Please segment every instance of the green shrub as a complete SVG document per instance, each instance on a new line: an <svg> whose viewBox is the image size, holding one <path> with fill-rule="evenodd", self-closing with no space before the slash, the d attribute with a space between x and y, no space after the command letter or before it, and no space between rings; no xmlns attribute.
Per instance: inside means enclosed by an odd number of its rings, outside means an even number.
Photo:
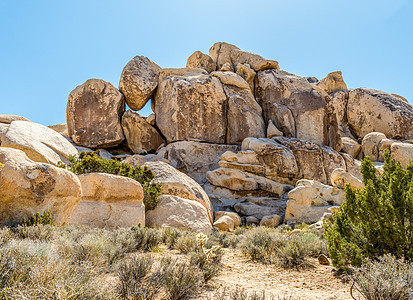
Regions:
<svg viewBox="0 0 413 300"><path fill-rule="evenodd" d="M281 244L283 239L281 234L272 229L264 227L259 227L252 229L245 234L245 237L240 246L243 254L247 256L251 259L255 261L260 261L264 263L269 263L274 262L274 255L277 249Z"/></svg>
<svg viewBox="0 0 413 300"><path fill-rule="evenodd" d="M302 236L297 235L293 235L284 242L277 251L277 259L281 266L288 269L292 268L297 269L305 269L313 266L309 263L308 258L311 252L309 245Z"/></svg>
<svg viewBox="0 0 413 300"><path fill-rule="evenodd" d="M26 221L26 219L23 219L22 224L24 226L35 226L40 224L43 225L48 225L55 226L55 223L53 219L52 218L50 211L47 210L42 213L43 214L37 213L31 217Z"/></svg>
<svg viewBox="0 0 413 300"><path fill-rule="evenodd" d="M134 248L137 250L141 250L152 251L156 250L158 246L162 241L162 233L158 230L152 228L148 228L144 227L144 228L137 226L133 226L132 228L131 226L131 231L134 242Z"/></svg>
<svg viewBox="0 0 413 300"><path fill-rule="evenodd" d="M196 238L193 233L187 233L182 235L178 238L177 239L175 245L173 246L183 254L187 254L195 250L197 246L197 243Z"/></svg>
<svg viewBox="0 0 413 300"><path fill-rule="evenodd" d="M203 276L204 281L206 282L213 278L217 276L220 271L222 267L221 262L222 257L223 253L219 250L215 251L214 255L208 260L203 252L198 250L190 253L190 265L195 266L200 270Z"/></svg>
<svg viewBox="0 0 413 300"><path fill-rule="evenodd" d="M406 300L411 299L411 295L413 295L413 266L409 263L397 259L390 255L386 255L376 260L369 260L360 267L353 270L352 276L351 276L355 284L355 289L367 300L377 300L381 299L396 300Z"/></svg>
<svg viewBox="0 0 413 300"><path fill-rule="evenodd" d="M326 222L326 231L325 235L328 242L328 251L334 265L339 268L346 269L349 265L360 266L365 259L379 257L389 253L398 258L403 258L409 261L413 260L413 168L410 164L407 169L403 169L400 164L390 158L389 152L386 152L382 176L377 175L376 169L367 156L362 162L361 171L365 188L361 190L353 189L346 185L345 199L338 212L333 215L333 222Z"/></svg>
<svg viewBox="0 0 413 300"><path fill-rule="evenodd" d="M142 186L144 193L144 202L146 210L153 210L156 206L158 202L158 197L160 194L162 184L153 182L154 175L152 171L144 165L143 169L141 166L133 167L126 163L111 159L111 161L100 157L94 152L82 152L78 155L68 157L71 165L67 167L64 163L59 162L58 166L69 170L76 174L93 173L97 172L113 174L131 178L138 181Z"/></svg>

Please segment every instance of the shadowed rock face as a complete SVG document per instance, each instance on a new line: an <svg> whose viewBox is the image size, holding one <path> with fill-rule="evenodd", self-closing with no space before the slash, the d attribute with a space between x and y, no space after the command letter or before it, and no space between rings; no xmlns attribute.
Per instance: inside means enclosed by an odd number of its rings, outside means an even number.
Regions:
<svg viewBox="0 0 413 300"><path fill-rule="evenodd" d="M69 135L76 144L86 147L92 148L117 146L124 140L124 136L120 122L120 118L125 109L124 97L113 85L108 82L98 79L90 79L83 84L75 88L70 94L68 100L66 114Z"/></svg>
<svg viewBox="0 0 413 300"><path fill-rule="evenodd" d="M264 119L267 124L271 120L277 128L281 130L286 137L293 137L314 142L320 144L334 146L337 141L331 141L328 135L337 136L328 132L333 131L338 132L337 123L335 127L333 122L329 123L329 111L324 97L318 92L313 87L306 79L280 70L273 69L258 72L255 78L255 95L258 102L262 107Z"/></svg>

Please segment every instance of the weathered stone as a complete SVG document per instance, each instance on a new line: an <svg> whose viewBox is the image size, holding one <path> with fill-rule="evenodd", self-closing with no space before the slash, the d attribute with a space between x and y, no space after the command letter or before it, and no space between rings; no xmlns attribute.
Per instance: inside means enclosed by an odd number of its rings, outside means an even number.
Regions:
<svg viewBox="0 0 413 300"><path fill-rule="evenodd" d="M283 132L282 132L273 124L272 120L269 120L268 126L267 129L267 138L270 138L278 136L283 136Z"/></svg>
<svg viewBox="0 0 413 300"><path fill-rule="evenodd" d="M227 96L228 101L227 108L228 106L227 117L227 133L226 140L228 144L241 144L244 139L248 137L265 137L265 124L262 115L262 110L249 89L243 89L232 86L224 85L224 90Z"/></svg>
<svg viewBox="0 0 413 300"><path fill-rule="evenodd" d="M344 158L346 166L346 171L352 175L353 176L361 180L362 179L361 170L361 161L356 159L345 153L341 153L341 156Z"/></svg>
<svg viewBox="0 0 413 300"><path fill-rule="evenodd" d="M210 56L199 51L195 51L188 59L187 62L186 67L197 68L201 68L205 69L208 73L215 71L217 67L216 63Z"/></svg>
<svg viewBox="0 0 413 300"><path fill-rule="evenodd" d="M328 259L326 255L322 254L321 253L318 257L318 260L319 264L324 265L330 265L329 259Z"/></svg>
<svg viewBox="0 0 413 300"><path fill-rule="evenodd" d="M354 136L351 130L348 122L347 113L347 107L349 95L349 90L342 90L331 94L331 104L334 109L336 116L336 118L338 125L339 132L342 137L347 137L352 139L357 140L356 136Z"/></svg>
<svg viewBox="0 0 413 300"><path fill-rule="evenodd" d="M255 79L255 95L258 102L262 106L264 119L267 124L271 119L275 126L283 132L286 137L294 137L324 145L335 147L339 141L335 140L330 140L330 135L334 136L334 132L338 133L338 127L333 124L328 122L329 118L335 118L334 114L329 112L325 98L318 92L313 87L306 79L280 70L268 70L258 72Z"/></svg>
<svg viewBox="0 0 413 300"><path fill-rule="evenodd" d="M31 121L24 117L15 115L0 114L0 123L10 124L11 122L16 121L26 121L31 122Z"/></svg>
<svg viewBox="0 0 413 300"><path fill-rule="evenodd" d="M246 217L246 224L247 226L258 225L260 221L255 217L251 216L247 216L249 217Z"/></svg>
<svg viewBox="0 0 413 300"><path fill-rule="evenodd" d="M158 149L160 145L164 144L165 142L157 130L145 120L142 116L135 112L129 110L123 114L122 119L122 126L127 143L130 149L135 153L140 154L145 152L154 151Z"/></svg>
<svg viewBox="0 0 413 300"><path fill-rule="evenodd" d="M214 211L215 221L219 219L224 216L226 216L230 217L233 221L234 222L234 226L237 227L241 225L241 219L238 214L234 212L222 211Z"/></svg>
<svg viewBox="0 0 413 300"><path fill-rule="evenodd" d="M282 222L282 217L278 215L267 215L262 218L260 222L260 226L272 227L274 228L281 224Z"/></svg>
<svg viewBox="0 0 413 300"><path fill-rule="evenodd" d="M165 137L168 143L182 140L195 139L202 141L213 143L225 143L226 135L226 121L225 112L226 96L221 83L217 78L207 75L197 73L193 74L191 73L184 75L163 75L162 72L156 95L156 105L155 109L157 126Z"/></svg>
<svg viewBox="0 0 413 300"><path fill-rule="evenodd" d="M153 126L156 124L156 118L154 113L151 114L145 119L147 123Z"/></svg>
<svg viewBox="0 0 413 300"><path fill-rule="evenodd" d="M315 77L303 77L310 83L317 83L319 80Z"/></svg>
<svg viewBox="0 0 413 300"><path fill-rule="evenodd" d="M268 60L257 54L237 49L232 49L230 55L231 61L233 65L233 66L237 66L239 64L249 64L251 68L255 71L260 71L270 69L279 69L278 61Z"/></svg>
<svg viewBox="0 0 413 300"><path fill-rule="evenodd" d="M249 64L237 64L236 67L236 73L242 77L249 85L252 92L253 94L254 92L254 80L256 73L250 66Z"/></svg>
<svg viewBox="0 0 413 300"><path fill-rule="evenodd" d="M123 69L119 83L119 88L120 90L126 98L126 102L131 109L137 111L143 108L148 101L152 96L158 84L158 79L161 68L156 64L143 56L137 56L127 63L127 64Z"/></svg>
<svg viewBox="0 0 413 300"><path fill-rule="evenodd" d="M2 139L4 139L4 138L9 127L9 124L1 123L0 124L0 145L1 147Z"/></svg>
<svg viewBox="0 0 413 300"><path fill-rule="evenodd" d="M223 84L233 86L242 89L250 89L249 85L246 80L239 75L233 72L229 71L224 72L222 71L215 71L210 74L210 75L218 78L222 83Z"/></svg>
<svg viewBox="0 0 413 300"><path fill-rule="evenodd" d="M278 198L260 197L253 197L251 198L241 199L238 203L234 205L234 210L241 215L246 216L253 216L260 219L267 215L273 215L275 214L283 216L286 210L286 200Z"/></svg>
<svg viewBox="0 0 413 300"><path fill-rule="evenodd" d="M200 184L204 184L206 181L206 173L219 167L218 163L222 154L227 151L236 151L241 148L237 145L232 145L214 144L191 141L181 141L179 142L171 143L158 151L158 155L168 160L172 166L190 177Z"/></svg>
<svg viewBox="0 0 413 300"><path fill-rule="evenodd" d="M347 106L347 117L349 125L357 136L362 138L367 134L371 132L380 132L389 138L394 139L409 139L413 138L413 128L412 124L413 116L413 106L394 96L381 91L363 88L350 90Z"/></svg>
<svg viewBox="0 0 413 300"><path fill-rule="evenodd" d="M392 93L391 95L396 97L407 103L409 103L408 100L400 95Z"/></svg>
<svg viewBox="0 0 413 300"><path fill-rule="evenodd" d="M188 176L166 163L158 161L156 162L148 162L143 165L146 166L155 174L154 181L162 184L161 191L161 195L173 195L190 200L198 202L205 208L211 224L213 221L213 209L208 196L202 188L201 186Z"/></svg>
<svg viewBox="0 0 413 300"><path fill-rule="evenodd" d="M72 140L78 145L91 148L118 146L124 140L124 136L120 122L120 118L125 109L124 97L111 83L98 79L90 79L83 84L77 87L69 94L66 112L66 116L68 128L68 133Z"/></svg>
<svg viewBox="0 0 413 300"><path fill-rule="evenodd" d="M72 224L81 224L93 227L107 228L126 227L135 226L139 224L145 227L145 207L143 203L143 190L140 184L135 180L120 176L103 173L91 173L78 175L82 189L82 197L81 201L66 223Z"/></svg>
<svg viewBox="0 0 413 300"><path fill-rule="evenodd" d="M78 153L75 147L64 137L55 131L43 125L26 121L13 121L9 126L7 131L2 140L2 146L16 149L23 150L30 159L34 161L55 164L60 161L67 163L70 155L74 155Z"/></svg>
<svg viewBox="0 0 413 300"><path fill-rule="evenodd" d="M285 216L285 221L293 221L297 223L306 223L310 224L318 221L326 212L330 212L330 207L341 204L344 200L344 191L338 188L322 184L322 183L312 180L303 179L297 182L296 188L289 192L288 196L289 198L287 205Z"/></svg>
<svg viewBox="0 0 413 300"><path fill-rule="evenodd" d="M360 144L356 141L348 137L344 137L340 140L342 140L343 148L342 147L341 151L348 154L354 158L356 158L359 154L362 148Z"/></svg>
<svg viewBox="0 0 413 300"><path fill-rule="evenodd" d="M140 166L141 166L148 162L155 162L160 161L169 164L169 161L166 159L158 155L153 154L141 155L136 154L132 156L130 156L128 157L123 160L123 162L127 163L133 167Z"/></svg>
<svg viewBox="0 0 413 300"><path fill-rule="evenodd" d="M399 142L399 141L391 139L387 139L387 138L379 141L378 145L379 155L378 161L383 162L384 162L385 158L384 159L384 154L386 151L390 151L392 143Z"/></svg>
<svg viewBox="0 0 413 300"><path fill-rule="evenodd" d="M231 217L227 215L223 215L214 222L213 226L217 228L222 231L229 231L234 229L235 227L234 221Z"/></svg>
<svg viewBox="0 0 413 300"><path fill-rule="evenodd" d="M54 124L56 125L52 125L46 126L49 128L57 132L66 137L68 137L68 129L67 124Z"/></svg>
<svg viewBox="0 0 413 300"><path fill-rule="evenodd" d="M212 229L212 225L207 211L203 205L196 201L191 200L174 195L162 195L158 197L159 201L155 209L147 211L146 216L146 223L148 227L165 228L173 227L196 232L209 233Z"/></svg>
<svg viewBox="0 0 413 300"><path fill-rule="evenodd" d="M220 70L222 66L226 63L230 64L231 70L232 71L234 70L233 69L231 57L231 51L235 49L239 49L239 48L231 44L223 42L216 42L209 50L209 55L217 65L217 70Z"/></svg>
<svg viewBox="0 0 413 300"><path fill-rule="evenodd" d="M0 147L0 163L4 164L4 168L0 172L0 226L10 224L22 222L23 218L28 219L34 214L38 213L42 213L47 210L50 211L56 224L60 225L64 224L67 219L78 204L81 197L81 187L80 182L76 175L69 171L44 163L37 163L29 159L23 151L10 148ZM27 122L25 121L14 121L17 122Z"/></svg>
<svg viewBox="0 0 413 300"><path fill-rule="evenodd" d="M362 141L362 150L365 156L369 156L370 160L373 161L378 161L379 159L379 148L378 146L381 140L386 139L386 137L383 133L377 132L372 132L365 135Z"/></svg>
<svg viewBox="0 0 413 300"><path fill-rule="evenodd" d="M316 85L321 88L329 94L339 91L348 89L343 79L341 71L337 71L335 72L329 73L326 77L317 82Z"/></svg>
<svg viewBox="0 0 413 300"><path fill-rule="evenodd" d="M413 161L413 144L407 143L393 143L391 146L391 158L395 160L400 162L403 168L406 168L409 163L410 159L411 160Z"/></svg>
<svg viewBox="0 0 413 300"><path fill-rule="evenodd" d="M349 184L353 188L363 189L364 185L361 180L352 175L341 168L336 168L333 172L331 176L331 183L334 187L338 187L339 188L344 189L347 184Z"/></svg>
<svg viewBox="0 0 413 300"><path fill-rule="evenodd" d="M98 149L94 152L96 152L98 156L107 160L109 160L113 158L113 155L108 151L104 149Z"/></svg>
<svg viewBox="0 0 413 300"><path fill-rule="evenodd" d="M231 64L227 62L226 63L225 62L219 70L220 71L224 72L227 71L233 71L233 68Z"/></svg>

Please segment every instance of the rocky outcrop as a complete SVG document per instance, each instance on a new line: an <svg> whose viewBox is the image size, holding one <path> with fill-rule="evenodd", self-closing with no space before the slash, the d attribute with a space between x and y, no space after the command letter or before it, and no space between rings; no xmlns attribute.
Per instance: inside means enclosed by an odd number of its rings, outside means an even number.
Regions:
<svg viewBox="0 0 413 300"><path fill-rule="evenodd" d="M160 161L169 164L169 161L166 159L158 155L154 154L140 155L137 154L126 157L123 161L123 162L127 163L133 167L140 166L141 166L148 162L155 162Z"/></svg>
<svg viewBox="0 0 413 300"><path fill-rule="evenodd" d="M253 94L254 92L254 80L256 73L250 66L249 64L237 64L236 67L236 73L244 79L249 85L252 92Z"/></svg>
<svg viewBox="0 0 413 300"><path fill-rule="evenodd" d="M283 136L283 132L282 132L273 124L272 120L269 120L268 126L267 129L267 138L271 138L279 136Z"/></svg>
<svg viewBox="0 0 413 300"><path fill-rule="evenodd" d="M260 222L260 226L272 227L276 227L281 224L283 220L281 216L277 215L267 215L262 218Z"/></svg>
<svg viewBox="0 0 413 300"><path fill-rule="evenodd" d="M158 155L168 160L173 167L184 173L202 185L206 182L206 173L219 167L218 163L222 154L227 151L238 151L241 147L237 145L228 145L204 143L192 141L182 141L169 144L165 147L159 150Z"/></svg>
<svg viewBox="0 0 413 300"><path fill-rule="evenodd" d="M24 117L15 115L0 114L0 123L9 124L14 121L26 121L31 122L31 121Z"/></svg>
<svg viewBox="0 0 413 300"><path fill-rule="evenodd" d="M369 157L371 161L379 161L380 154L379 149L379 144L381 140L386 139L386 137L383 133L377 132L372 132L365 135L362 141L362 150L364 155Z"/></svg>
<svg viewBox="0 0 413 300"><path fill-rule="evenodd" d="M343 146L341 152L347 153L348 154L354 158L357 158L362 148L360 144L356 141L348 137L344 137L341 139Z"/></svg>
<svg viewBox="0 0 413 300"><path fill-rule="evenodd" d="M333 101L339 124L347 136L353 135L357 138L362 138L367 134L371 132L381 132L391 139L411 139L413 136L413 127L410 122L413 118L413 106L397 97L382 91L364 88L360 88L352 90L337 92L332 95Z"/></svg>
<svg viewBox="0 0 413 300"><path fill-rule="evenodd" d="M111 83L98 79L91 79L76 88L69 94L66 113L68 129L68 133L72 140L78 145L91 148L118 146L124 139L120 118L125 109L124 97Z"/></svg>
<svg viewBox="0 0 413 300"><path fill-rule="evenodd" d="M155 209L147 211L146 216L146 223L148 227L163 228L178 228L195 232L201 232L206 234L212 232L212 225L209 219L208 214L204 206L197 201L191 200L174 195L162 195L158 197L159 201Z"/></svg>
<svg viewBox="0 0 413 300"><path fill-rule="evenodd" d="M213 221L213 209L208 196L199 184L189 177L168 164L161 162L148 162L143 165L148 167L155 174L154 181L162 184L161 191L161 195L171 195L178 196L181 198L197 202L201 204L205 209L211 225ZM174 201L179 201L179 199L174 199Z"/></svg>
<svg viewBox="0 0 413 300"><path fill-rule="evenodd" d="M13 224L22 222L23 218L28 219L34 214L50 210L54 220L57 225L62 225L71 214L81 199L81 187L80 182L76 175L67 170L44 163L38 163L29 159L23 151L4 147L0 147L0 163L4 164L4 168L0 172L0 225ZM24 121L14 121L17 122L26 122Z"/></svg>
<svg viewBox="0 0 413 300"><path fill-rule="evenodd" d="M213 226L217 228L222 231L228 231L232 230L241 225L241 219L237 213L232 212L220 211L216 211L215 214L215 218Z"/></svg>
<svg viewBox="0 0 413 300"><path fill-rule="evenodd" d="M413 144L407 143L392 143L391 146L391 158L395 160L400 162L403 168L407 168L405 167L409 164L409 160L413 162Z"/></svg>
<svg viewBox="0 0 413 300"><path fill-rule="evenodd" d="M230 55L231 61L234 67L238 65L239 64L249 64L252 69L257 72L260 71L270 69L279 69L279 66L277 61L272 60L268 60L257 54L245 51L238 49L232 49Z"/></svg>
<svg viewBox="0 0 413 300"><path fill-rule="evenodd" d="M188 59L187 62L186 67L193 68L200 68L204 69L209 73L215 71L217 67L216 63L210 56L199 51L195 51Z"/></svg>
<svg viewBox="0 0 413 300"><path fill-rule="evenodd" d="M77 149L64 137L55 131L43 125L26 121L13 121L8 127L6 132L1 139L2 145L4 147L14 148L24 151L29 158L34 161L55 164L60 161L68 163L68 159L70 155L74 155L78 153Z"/></svg>
<svg viewBox="0 0 413 300"><path fill-rule="evenodd" d="M209 50L209 55L217 65L217 70L221 70L222 66L227 63L229 65L230 71L233 71L234 69L231 58L231 51L234 50L239 50L239 48L234 45L228 43L222 42L216 42Z"/></svg>
<svg viewBox="0 0 413 300"><path fill-rule="evenodd" d="M331 183L334 187L338 187L339 188L344 189L347 184L349 184L352 188L363 189L364 185L361 180L352 175L344 170L345 169L338 168L333 171L333 172L331 176Z"/></svg>
<svg viewBox="0 0 413 300"><path fill-rule="evenodd" d="M156 101L155 106L156 121L158 127L169 143L182 140L196 139L202 141L213 143L225 143L226 137L226 118L225 114L226 96L221 83L218 78L201 73L187 72L184 70L176 72L169 71L161 73L159 85L155 97Z"/></svg>
<svg viewBox="0 0 413 300"><path fill-rule="evenodd" d="M82 174L78 176L82 189L82 196L81 201L69 218L67 223L72 224L81 224L93 227L107 228L126 227L135 226L139 224L145 227L145 207L143 203L143 191L141 185L135 180L120 176L103 173L90 173L88 174Z"/></svg>
<svg viewBox="0 0 413 300"><path fill-rule="evenodd" d="M0 123L0 145L1 147L2 139L4 139L4 138L9 127L9 124L4 123Z"/></svg>
<svg viewBox="0 0 413 300"><path fill-rule="evenodd" d="M143 108L148 101L152 96L158 84L158 79L161 69L158 65L151 61L147 57L141 56L137 56L127 63L127 64L123 69L119 83L119 88L125 97L126 102L131 109L137 111Z"/></svg>
<svg viewBox="0 0 413 300"><path fill-rule="evenodd" d="M146 152L152 151L156 151L162 144L165 144L165 142L157 130L145 120L146 119L137 113L136 113L129 110L123 114L122 119L122 126L126 141L130 149L135 153L140 154Z"/></svg>
<svg viewBox="0 0 413 300"><path fill-rule="evenodd" d="M47 126L49 128L53 130L66 137L68 137L68 129L67 124L56 124Z"/></svg>
<svg viewBox="0 0 413 300"><path fill-rule="evenodd" d="M326 77L317 82L316 85L321 88L329 94L339 91L348 89L343 79L341 71L337 71L335 72L329 73Z"/></svg>
<svg viewBox="0 0 413 300"><path fill-rule="evenodd" d="M316 181L304 179L299 181L298 180L296 187L288 193L288 199L285 215L285 222L298 224L305 223L315 223L326 213L331 212L331 208L341 204L344 200L344 190L326 185Z"/></svg>
<svg viewBox="0 0 413 300"><path fill-rule="evenodd" d="M246 80L239 75L233 72L229 71L224 71L226 72L220 71L215 71L210 74L210 75L218 78L222 83L222 84L231 86L236 87L242 89L250 89L249 85Z"/></svg>
<svg viewBox="0 0 413 300"><path fill-rule="evenodd" d="M286 137L294 137L305 140L324 145L328 145L338 150L339 139L337 124L330 122L330 118L335 120L335 115L329 111L325 97L320 94L306 79L280 70L273 70L259 71L255 78L255 95L258 102L262 106L264 119L267 124L271 120L277 128L283 132ZM333 136L333 141L329 138Z"/></svg>

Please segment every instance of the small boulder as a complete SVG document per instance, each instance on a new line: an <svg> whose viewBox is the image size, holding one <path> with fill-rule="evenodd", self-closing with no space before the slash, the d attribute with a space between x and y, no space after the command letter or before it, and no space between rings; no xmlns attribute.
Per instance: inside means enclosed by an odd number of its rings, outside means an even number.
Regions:
<svg viewBox="0 0 413 300"><path fill-rule="evenodd" d="M222 231L227 231L234 230L235 226L234 221L231 217L227 215L223 215L214 222L213 225L215 227Z"/></svg>
<svg viewBox="0 0 413 300"><path fill-rule="evenodd" d="M260 221L255 217L253 216L247 216L246 219L246 224L247 226L258 225Z"/></svg>
<svg viewBox="0 0 413 300"><path fill-rule="evenodd" d="M249 64L252 69L257 72L260 71L270 69L279 69L278 61L268 60L257 54L237 49L233 49L230 54L231 60L231 61L235 67L239 64Z"/></svg>
<svg viewBox="0 0 413 300"><path fill-rule="evenodd" d="M264 226L271 227L275 228L276 227L282 223L282 217L278 215L267 215L262 218L260 222L260 226Z"/></svg>
<svg viewBox="0 0 413 300"><path fill-rule="evenodd" d="M141 155L135 154L136 155L129 156L122 161L126 163L127 163L133 167L140 166L141 166L148 162L155 162L160 161L165 163L170 164L168 160L158 155L154 154Z"/></svg>
<svg viewBox="0 0 413 300"><path fill-rule="evenodd" d="M391 146L391 157L395 160L400 162L403 168L406 168L409 163L410 160L413 160L413 144L407 143L393 143Z"/></svg>
<svg viewBox="0 0 413 300"><path fill-rule="evenodd" d="M239 75L233 72L229 71L224 72L220 71L215 71L210 74L210 75L218 78L223 84L237 87L243 89L250 89L250 87L248 83Z"/></svg>
<svg viewBox="0 0 413 300"><path fill-rule="evenodd" d="M355 140L348 137L342 137L341 139L343 146L341 150L343 152L348 154L354 158L357 158L362 148L362 146L356 141Z"/></svg>
<svg viewBox="0 0 413 300"><path fill-rule="evenodd" d="M9 124L14 121L26 121L31 122L31 121L24 117L15 115L0 114L0 123Z"/></svg>
<svg viewBox="0 0 413 300"><path fill-rule="evenodd" d="M283 132L282 132L273 124L272 120L269 120L267 130L267 138L270 138L278 136L283 136Z"/></svg>
<svg viewBox="0 0 413 300"><path fill-rule="evenodd" d="M216 211L214 212L215 220L216 221L222 217L225 216L227 216L233 219L234 223L234 226L237 227L241 225L241 219L238 214L234 212L222 211Z"/></svg>
<svg viewBox="0 0 413 300"><path fill-rule="evenodd" d="M196 51L188 58L187 62L186 67L195 68L201 68L205 69L208 73L210 73L216 70L217 65L216 64L210 56L199 51Z"/></svg>
<svg viewBox="0 0 413 300"><path fill-rule="evenodd" d="M240 49L234 45L228 43L222 42L216 42L209 50L209 55L217 65L217 70L221 70L221 67L227 62L230 68L230 71L233 71L233 68L231 58L231 51L235 49Z"/></svg>
<svg viewBox="0 0 413 300"><path fill-rule="evenodd" d="M369 156L370 160L373 161L378 161L379 159L379 148L378 146L381 140L386 139L386 135L382 133L378 132L372 132L366 135L365 135L362 141L362 150L365 156Z"/></svg>
<svg viewBox="0 0 413 300"><path fill-rule="evenodd" d="M254 80L256 73L250 66L249 64L237 64L236 67L236 73L244 79L249 85L252 92L253 94L254 92Z"/></svg>
<svg viewBox="0 0 413 300"><path fill-rule="evenodd" d="M319 264L324 265L330 265L330 262L326 255L322 254L321 253L318 257L318 260Z"/></svg>
<svg viewBox="0 0 413 300"><path fill-rule="evenodd" d="M331 179L331 184L336 187L343 189L344 189L347 184L350 184L351 188L363 189L364 185L361 180L357 178L343 169L341 168L337 168L332 172Z"/></svg>
<svg viewBox="0 0 413 300"><path fill-rule="evenodd" d="M317 82L316 85L321 88L329 94L339 91L348 89L343 79L341 71L337 71L335 72L329 73L326 77Z"/></svg>
<svg viewBox="0 0 413 300"><path fill-rule="evenodd" d="M125 97L126 98L126 102L131 109L137 111L143 108L148 101L152 96L158 84L158 79L161 68L146 57L142 56L137 56L127 63L127 64L123 69L119 83L119 88Z"/></svg>

